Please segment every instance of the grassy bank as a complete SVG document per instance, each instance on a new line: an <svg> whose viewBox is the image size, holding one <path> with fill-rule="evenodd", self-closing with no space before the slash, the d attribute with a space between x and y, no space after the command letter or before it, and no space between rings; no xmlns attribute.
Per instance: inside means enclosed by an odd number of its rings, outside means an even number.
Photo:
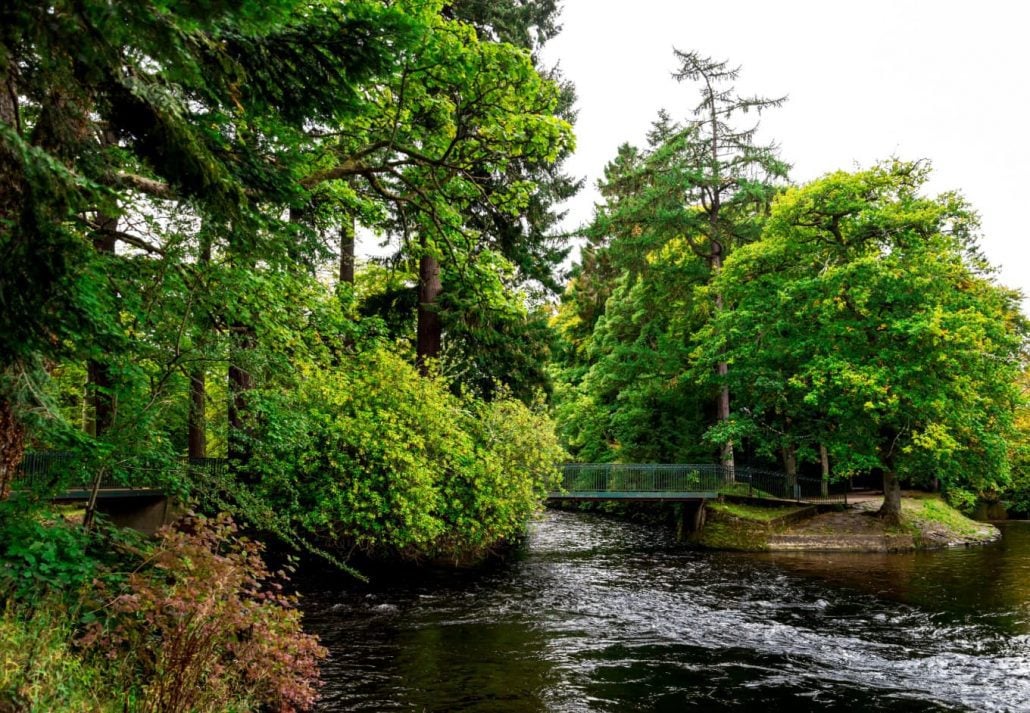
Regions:
<svg viewBox="0 0 1030 713"><path fill-rule="evenodd" d="M693 534L691 540L698 545L712 549L748 551L761 551L769 549L769 542L771 537L786 530L799 517L814 510L806 506L766 506L750 503L723 500L708 503L706 523L701 531Z"/></svg>
<svg viewBox="0 0 1030 713"><path fill-rule="evenodd" d="M889 527L876 514L879 502L868 502L849 508L820 513L802 508L785 508L730 502L711 503L708 507L709 517L704 529L693 538L698 545L714 549L749 551L779 550L906 551L981 544L998 539L998 530L992 526L971 520L935 495L908 492L902 501L902 521L900 526Z"/></svg>

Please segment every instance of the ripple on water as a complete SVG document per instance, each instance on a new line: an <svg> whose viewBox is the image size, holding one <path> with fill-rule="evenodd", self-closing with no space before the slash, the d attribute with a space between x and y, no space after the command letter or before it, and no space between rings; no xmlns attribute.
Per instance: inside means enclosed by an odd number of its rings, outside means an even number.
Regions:
<svg viewBox="0 0 1030 713"><path fill-rule="evenodd" d="M877 573L873 560L815 562L689 551L677 545L666 531L576 514L547 513L534 526L525 557L508 567L448 588L417 583L373 592L312 591L307 598L308 620L333 652L326 670L326 710L596 711L769 709L808 710L1030 710L1030 632L1016 582L1007 567L1030 573L1030 536L1025 551L1010 548L974 556L913 559L894 566L894 580ZM955 589L939 586L937 579L956 582L979 578L979 602L955 599Z"/></svg>

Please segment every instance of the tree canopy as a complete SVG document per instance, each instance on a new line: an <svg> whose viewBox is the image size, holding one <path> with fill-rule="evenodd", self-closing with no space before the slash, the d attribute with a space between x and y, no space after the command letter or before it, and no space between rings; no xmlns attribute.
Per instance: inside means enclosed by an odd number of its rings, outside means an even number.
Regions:
<svg viewBox="0 0 1030 713"><path fill-rule="evenodd" d="M922 194L930 170L925 164L894 161L858 173L834 173L776 199L762 240L735 253L710 289L720 290L732 307L715 316L694 338L701 361L719 354L732 365L725 379L741 388L741 404L730 430L756 438L767 450L804 449L809 460L818 444L826 445L840 473L883 470L889 494L897 491L897 477L928 486L934 477L948 487L981 492L1002 487L1008 479L1014 409L1020 398L1014 387L1020 372L1020 351L1025 333L1016 295L992 283L989 268L975 249L977 218L956 193L930 198Z"/></svg>
<svg viewBox="0 0 1030 713"><path fill-rule="evenodd" d="M578 186L556 166L573 148L569 87L532 55L556 30L553 3L346 2L270 3L13 3L0 10L0 259L0 426L5 444L0 494L5 494L23 447L72 449L91 461L93 471L131 480L142 460L163 462L167 487L180 495L238 507L251 522L265 517L284 536L297 527L315 539L367 542L341 525L331 537L286 507L280 521L253 492L277 498L284 478L305 478L299 461L283 461L273 473L253 459L274 451L301 398L308 398L298 433L318 434L314 381L370 390L387 352L421 366L427 382L416 388L396 363L398 398L362 408L334 438L360 448L357 432L376 432L408 408L428 423L434 407L487 413L487 401L535 403L550 340L539 311L539 290L552 286L564 239L554 231L555 202ZM505 461L512 488L482 505L510 510L470 541L456 535L457 520L440 515L438 536L418 539L421 554L444 546L476 548L515 534L549 472L541 462L517 466ZM390 279L354 286L354 230L368 231L394 248ZM489 478L497 476L500 444L469 420L452 421L439 436L450 447L482 461ZM350 473L360 498L380 499L403 470L385 455ZM207 482L174 466L184 456L231 456L242 487ZM426 465L425 480L452 495L486 486L471 475L437 461ZM377 547L406 547L398 529L395 539L369 539ZM376 286L416 293L416 299L394 300ZM409 397L424 392L424 414ZM340 284L325 276L336 260ZM298 444L291 454L318 457Z"/></svg>

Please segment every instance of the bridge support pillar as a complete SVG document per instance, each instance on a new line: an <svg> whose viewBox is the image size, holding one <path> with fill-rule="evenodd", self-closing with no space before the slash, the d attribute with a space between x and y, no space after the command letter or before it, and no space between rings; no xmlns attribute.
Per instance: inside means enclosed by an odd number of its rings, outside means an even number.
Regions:
<svg viewBox="0 0 1030 713"><path fill-rule="evenodd" d="M705 501L701 500L693 510L691 526L691 532L696 533L702 531L706 518L706 514Z"/></svg>
<svg viewBox="0 0 1030 713"><path fill-rule="evenodd" d="M152 534L161 527L178 518L183 513L173 499L162 495L141 497L98 499L97 509L108 516L113 524L134 529L147 534Z"/></svg>
<svg viewBox="0 0 1030 713"><path fill-rule="evenodd" d="M704 525L706 518L705 501L701 500L696 502L682 502L676 504L676 524L677 540L682 541L689 534L700 532Z"/></svg>

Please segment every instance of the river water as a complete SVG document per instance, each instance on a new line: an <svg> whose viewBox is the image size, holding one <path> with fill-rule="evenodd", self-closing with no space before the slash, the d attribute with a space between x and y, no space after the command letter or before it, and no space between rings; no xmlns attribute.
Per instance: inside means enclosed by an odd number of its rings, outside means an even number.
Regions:
<svg viewBox="0 0 1030 713"><path fill-rule="evenodd" d="M1030 523L1003 524L1003 541L987 547L908 555L764 555L703 552L680 546L666 530L574 513L547 512L535 523L522 556L490 571L375 583L370 586L306 585L306 627L320 634L332 657L324 667L323 711L468 711L495 713L545 711L825 711L840 710L934 711L947 710L1030 711Z"/></svg>

